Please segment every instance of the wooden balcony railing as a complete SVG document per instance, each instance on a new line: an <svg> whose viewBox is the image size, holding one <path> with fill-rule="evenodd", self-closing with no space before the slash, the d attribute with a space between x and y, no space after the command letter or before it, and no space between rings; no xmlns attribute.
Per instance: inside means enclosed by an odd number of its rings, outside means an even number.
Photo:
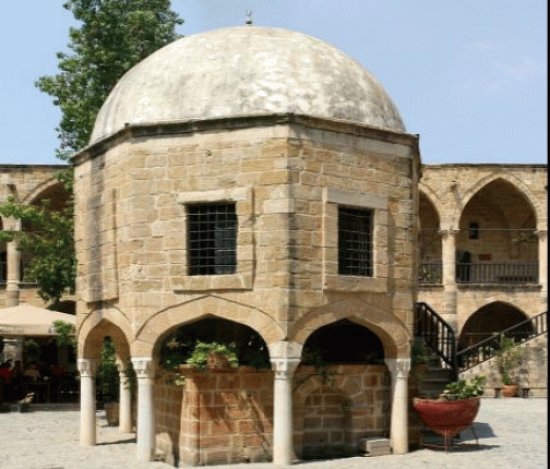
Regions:
<svg viewBox="0 0 550 469"><path fill-rule="evenodd" d="M538 283L538 262L513 262L501 263L487 262L485 263L460 263L456 264L456 282L462 284L513 284Z"/></svg>
<svg viewBox="0 0 550 469"><path fill-rule="evenodd" d="M456 282L460 284L500 284L507 285L531 283L538 283L538 262L516 262L496 263L492 262L476 263L456 263ZM441 284L443 267L442 263L433 262L429 263L419 263L419 269L418 280L421 285L426 285Z"/></svg>
<svg viewBox="0 0 550 469"><path fill-rule="evenodd" d="M419 272L418 279L420 284L426 285L441 284L442 282L442 263L421 263L419 266Z"/></svg>

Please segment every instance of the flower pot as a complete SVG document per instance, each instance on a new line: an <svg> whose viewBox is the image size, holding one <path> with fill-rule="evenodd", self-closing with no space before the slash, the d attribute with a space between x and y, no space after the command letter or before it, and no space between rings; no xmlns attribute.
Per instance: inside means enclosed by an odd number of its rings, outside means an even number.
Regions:
<svg viewBox="0 0 550 469"><path fill-rule="evenodd" d="M107 424L110 426L117 426L119 423L119 403L112 402L110 403L105 403L104 408L106 416Z"/></svg>
<svg viewBox="0 0 550 469"><path fill-rule="evenodd" d="M502 390L501 392L503 397L513 397L517 396L519 388L519 384L512 384L510 385L503 385Z"/></svg>
<svg viewBox="0 0 550 469"><path fill-rule="evenodd" d="M228 358L225 354L213 352L208 354L207 359L207 369L212 370L226 370L231 368Z"/></svg>
<svg viewBox="0 0 550 469"><path fill-rule="evenodd" d="M444 437L447 442L461 431L472 424L479 410L480 404L480 397L475 397L468 399L452 400L436 399L425 399L417 398L413 399L413 407L423 422L433 431Z"/></svg>

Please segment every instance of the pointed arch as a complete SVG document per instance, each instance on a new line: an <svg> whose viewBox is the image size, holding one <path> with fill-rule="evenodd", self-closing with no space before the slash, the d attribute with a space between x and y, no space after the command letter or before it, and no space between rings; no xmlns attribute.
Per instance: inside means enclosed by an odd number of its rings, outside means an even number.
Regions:
<svg viewBox="0 0 550 469"><path fill-rule="evenodd" d="M319 308L312 309L309 313L292 326L289 340L293 340L303 345L311 334L319 328L342 319L347 319L353 322L366 327L378 335L383 345L385 358L409 358L411 336L405 325L389 312L382 308L374 306L360 299L353 298L334 302Z"/></svg>
<svg viewBox="0 0 550 469"><path fill-rule="evenodd" d="M25 196L20 202L26 204L31 204L35 200L43 193L59 184L62 188L62 184L56 176L52 176L39 184L35 187L28 193Z"/></svg>
<svg viewBox="0 0 550 469"><path fill-rule="evenodd" d="M444 207L439 197L435 191L430 187L420 182L419 187L419 193L425 196L427 200L431 203L438 217L439 223L439 227L441 230L441 225L442 219L444 212Z"/></svg>
<svg viewBox="0 0 550 469"><path fill-rule="evenodd" d="M532 332L532 327L530 323L525 324L524 322L529 316L519 307L511 302L498 300L489 302L473 311L466 317L460 328L458 336L459 340L458 344L460 349L474 345L484 339L490 338L494 334L523 323L515 333L521 336L526 333Z"/></svg>
<svg viewBox="0 0 550 469"><path fill-rule="evenodd" d="M130 354L130 346L133 336L131 325L126 315L116 308L108 308L94 311L87 316L78 326L77 330L78 344L78 356L82 358L98 358L101 349L100 344L105 336L110 336L115 344L119 358L129 358Z"/></svg>
<svg viewBox="0 0 550 469"><path fill-rule="evenodd" d="M546 218L540 203L532 193L529 187L522 181L518 178L512 175L504 173L495 173L493 174L481 179L467 190L463 195L461 201L461 207L459 207L459 215L458 220L460 220L465 209L474 196L490 184L496 181L501 180L509 184L523 196L526 202L534 212L537 229L545 229L545 222Z"/></svg>
<svg viewBox="0 0 550 469"><path fill-rule="evenodd" d="M142 357L153 357L155 347L158 343L160 338L176 327L208 317L215 317L231 321L248 326L260 335L266 344L283 340L285 335L280 325L263 311L247 305L212 295L207 295L185 302L171 306L156 313L145 322L136 333L136 339L132 347L132 355Z"/></svg>

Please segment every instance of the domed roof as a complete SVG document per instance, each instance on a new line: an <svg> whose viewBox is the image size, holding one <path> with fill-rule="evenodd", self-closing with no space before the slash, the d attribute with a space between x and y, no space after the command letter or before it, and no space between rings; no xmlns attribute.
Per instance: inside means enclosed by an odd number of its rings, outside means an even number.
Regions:
<svg viewBox="0 0 550 469"><path fill-rule="evenodd" d="M295 113L324 118L344 120L396 131L406 131L396 108L387 94L373 76L345 54L324 42L301 33L275 28L245 26L214 30L181 38L153 53L126 73L111 92L98 114L91 139L92 143L121 129L127 124L168 122L214 118L263 115L277 113Z"/></svg>

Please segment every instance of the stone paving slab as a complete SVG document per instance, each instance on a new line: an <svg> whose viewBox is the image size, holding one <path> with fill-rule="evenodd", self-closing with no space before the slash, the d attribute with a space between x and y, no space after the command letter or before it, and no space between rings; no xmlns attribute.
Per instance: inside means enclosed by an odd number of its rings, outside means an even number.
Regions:
<svg viewBox="0 0 550 469"><path fill-rule="evenodd" d="M475 441L469 431L463 432L463 446L447 453L440 450L421 449L404 455L393 455L374 457L358 457L339 460L300 463L293 466L302 469L451 469L459 468L492 469L543 469L548 467L547 434L547 398L515 399L499 399L485 398L482 403L475 425L479 437L480 449L475 448ZM94 447L79 447L79 412L72 410L38 410L27 413L0 413L0 469L137 469L170 468L162 462L138 463L135 459L136 450L135 435L118 433L118 428L106 426L103 412L98 412L98 445ZM211 467L218 469L266 469L275 467L271 464L237 464Z"/></svg>

